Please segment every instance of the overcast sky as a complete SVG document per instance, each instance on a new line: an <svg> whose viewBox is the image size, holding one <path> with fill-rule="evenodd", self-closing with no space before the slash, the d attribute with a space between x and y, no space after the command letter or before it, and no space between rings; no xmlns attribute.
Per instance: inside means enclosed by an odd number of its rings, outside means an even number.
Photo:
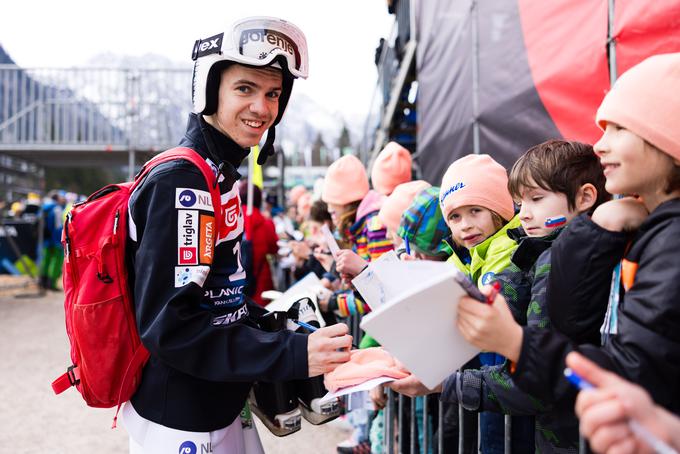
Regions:
<svg viewBox="0 0 680 454"><path fill-rule="evenodd" d="M94 0L6 0L0 8L0 43L18 64L25 67L65 67L82 65L95 55L105 52L130 55L159 54L191 67L190 55L194 41L220 32L235 19L253 15L269 15L282 17L298 25L306 33L310 57L310 77L296 84L296 89L306 93L328 108L349 115L366 115L378 75L374 63L374 52L380 37L387 37L395 17L388 14L385 0L343 0L339 1L283 0L162 1L154 0L122 0L102 2Z"/></svg>

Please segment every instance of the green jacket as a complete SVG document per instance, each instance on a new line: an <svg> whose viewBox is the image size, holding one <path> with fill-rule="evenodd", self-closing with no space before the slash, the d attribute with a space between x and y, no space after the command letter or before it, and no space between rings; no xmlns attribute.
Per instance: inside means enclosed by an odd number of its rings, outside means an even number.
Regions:
<svg viewBox="0 0 680 454"><path fill-rule="evenodd" d="M517 243L507 235L507 230L516 228L520 226L519 217L515 216L504 226L494 234L481 243L473 247L469 251L471 263L467 264L463 263L457 255L453 254L447 261L453 263L457 268L468 276L480 287L491 282L496 274L501 272L511 264L511 258L513 253L517 247Z"/></svg>

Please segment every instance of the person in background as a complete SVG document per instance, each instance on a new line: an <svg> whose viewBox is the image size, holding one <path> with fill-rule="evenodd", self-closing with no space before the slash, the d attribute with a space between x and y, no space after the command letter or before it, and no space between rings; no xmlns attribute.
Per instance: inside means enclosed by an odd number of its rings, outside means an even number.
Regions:
<svg viewBox="0 0 680 454"><path fill-rule="evenodd" d="M381 194L388 196L393 192L396 187L403 183L411 181L412 177L412 158L410 152L405 148L395 142L389 142L376 158L371 171L371 183L374 189Z"/></svg>
<svg viewBox="0 0 680 454"><path fill-rule="evenodd" d="M65 199L60 191L50 191L45 201L42 206L42 214L44 225L44 232L41 263L40 268L40 285L45 289L56 290L58 281L62 273L63 259L63 248L61 243L61 239L63 227L63 213L65 205Z"/></svg>
<svg viewBox="0 0 680 454"><path fill-rule="evenodd" d="M253 200L252 213L248 214L251 208L246 205L248 188L248 180L242 180L239 184L239 194L243 204L244 216L244 229L245 239L249 244L249 250L242 246L242 256L250 254L249 260L252 274L247 279L249 280L247 294L260 306L264 307L267 303L262 298L262 292L274 289L271 268L267 256L275 256L278 251L278 238L273 221L263 216L260 210L262 199L261 189L257 186L253 185Z"/></svg>

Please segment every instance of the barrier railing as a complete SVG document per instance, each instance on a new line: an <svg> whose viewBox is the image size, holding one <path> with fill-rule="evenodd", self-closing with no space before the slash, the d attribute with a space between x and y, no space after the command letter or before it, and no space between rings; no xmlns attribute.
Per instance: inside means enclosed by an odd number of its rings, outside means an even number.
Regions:
<svg viewBox="0 0 680 454"><path fill-rule="evenodd" d="M41 149L47 147L59 147L65 150L84 149L125 150L132 148L139 150L156 150L173 146L182 133L190 106L188 89L192 71L183 69L76 68L22 68L15 65L0 65L0 149Z"/></svg>

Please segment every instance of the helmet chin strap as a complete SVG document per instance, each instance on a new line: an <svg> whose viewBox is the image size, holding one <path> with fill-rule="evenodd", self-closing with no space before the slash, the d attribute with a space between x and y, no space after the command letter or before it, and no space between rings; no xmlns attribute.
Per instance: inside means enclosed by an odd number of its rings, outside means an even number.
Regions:
<svg viewBox="0 0 680 454"><path fill-rule="evenodd" d="M268 130L267 137L261 149L257 160L257 164L263 166L266 162L269 156L273 156L275 154L275 150L273 145L275 138L275 126L271 126Z"/></svg>

